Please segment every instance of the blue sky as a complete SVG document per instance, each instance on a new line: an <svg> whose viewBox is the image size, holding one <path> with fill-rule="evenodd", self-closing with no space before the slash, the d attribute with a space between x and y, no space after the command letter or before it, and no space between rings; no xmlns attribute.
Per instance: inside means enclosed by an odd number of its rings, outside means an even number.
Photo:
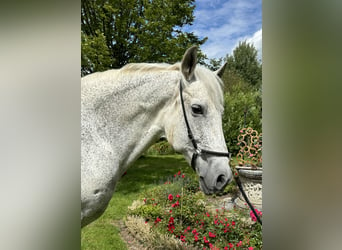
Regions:
<svg viewBox="0 0 342 250"><path fill-rule="evenodd" d="M187 26L184 30L192 32L201 38L208 37L208 39L205 44L201 46L202 51L207 55L209 59L223 57L232 52L239 42L246 40L254 45L258 51L258 57L261 61L262 53L262 0L195 0L196 7L194 12L195 18L193 25Z"/></svg>

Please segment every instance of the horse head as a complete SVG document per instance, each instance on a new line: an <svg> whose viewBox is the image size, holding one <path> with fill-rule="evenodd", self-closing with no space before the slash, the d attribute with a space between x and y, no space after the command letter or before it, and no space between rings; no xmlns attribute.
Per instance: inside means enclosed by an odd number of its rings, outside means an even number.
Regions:
<svg viewBox="0 0 342 250"><path fill-rule="evenodd" d="M197 47L193 46L186 51L181 62L179 70L181 74L179 95L175 95L175 100L166 113L165 133L168 140L172 145L176 151L181 152L192 166L199 176L200 189L206 194L216 193L223 190L232 178L232 173L229 166L229 160L227 147L224 138L222 127L223 99L222 84L220 78L224 72L225 64L218 70L213 72L203 67L197 65Z"/></svg>

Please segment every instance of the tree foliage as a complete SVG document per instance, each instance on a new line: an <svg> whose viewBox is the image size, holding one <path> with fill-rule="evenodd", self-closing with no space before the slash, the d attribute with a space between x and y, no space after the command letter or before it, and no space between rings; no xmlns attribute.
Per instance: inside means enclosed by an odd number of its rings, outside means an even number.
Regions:
<svg viewBox="0 0 342 250"><path fill-rule="evenodd" d="M244 81L249 84L253 86L257 86L261 84L262 74L262 67L261 63L257 60L257 51L253 44L250 44L245 41L239 42L239 44L234 50L232 55L227 55L226 57L227 65L227 69L230 74L234 74L240 77Z"/></svg>
<svg viewBox="0 0 342 250"><path fill-rule="evenodd" d="M222 65L224 61L224 60L222 57L217 59L215 58L213 58L209 60L209 63L204 63L205 66L211 70L214 71L218 70Z"/></svg>
<svg viewBox="0 0 342 250"><path fill-rule="evenodd" d="M223 128L225 138L229 151L234 154L238 153L239 147L237 144L237 140L240 130L245 127L250 127L259 132L260 134L262 131L262 116L261 95L261 91L256 89L250 89L246 90L246 87L242 84L236 84L230 91L225 93L224 100Z"/></svg>
<svg viewBox="0 0 342 250"><path fill-rule="evenodd" d="M82 62L82 74L84 75L92 72L104 70L110 68L119 68L130 62L164 62L173 63L180 60L185 50L192 45L202 45L208 38L200 39L191 32L184 32L181 28L186 25L191 25L194 19L193 11L195 7L194 0L176 0L170 1L158 0L82 0L81 5ZM205 57L201 52L199 58L203 60Z"/></svg>
<svg viewBox="0 0 342 250"><path fill-rule="evenodd" d="M93 70L94 72L99 71L103 71L109 68L111 64L110 52L106 44L106 39L104 35L97 30L95 36L88 36L81 32L81 54L82 76Z"/></svg>
<svg viewBox="0 0 342 250"><path fill-rule="evenodd" d="M237 144L237 138L241 129L245 127L251 127L261 133L262 131L262 65L257 59L257 51L253 45L246 42L241 42L234 50L232 55L226 55L227 66L222 78L224 85L224 104L223 127L224 134L227 144L229 150L234 154L238 153L239 147Z"/></svg>

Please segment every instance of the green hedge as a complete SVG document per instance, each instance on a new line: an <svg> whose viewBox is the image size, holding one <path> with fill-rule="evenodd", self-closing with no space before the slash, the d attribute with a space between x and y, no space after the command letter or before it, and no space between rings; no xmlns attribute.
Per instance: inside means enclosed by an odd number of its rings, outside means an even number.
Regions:
<svg viewBox="0 0 342 250"><path fill-rule="evenodd" d="M262 115L261 94L261 90L251 88L247 89L241 84L236 84L229 90L231 91L225 93L224 98L223 130L228 149L234 155L238 153L239 147L237 144L237 138L241 129L245 127L250 127L262 134ZM246 119L245 116L245 111L246 113Z"/></svg>
<svg viewBox="0 0 342 250"><path fill-rule="evenodd" d="M171 144L170 144L166 141L162 140L164 141L160 141L154 144L147 150L146 154L149 155L169 155L176 154L176 153Z"/></svg>

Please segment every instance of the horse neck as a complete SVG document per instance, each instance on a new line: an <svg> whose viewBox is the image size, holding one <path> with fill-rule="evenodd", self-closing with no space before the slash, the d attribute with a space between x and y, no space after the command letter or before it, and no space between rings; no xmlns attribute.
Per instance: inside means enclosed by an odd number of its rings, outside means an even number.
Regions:
<svg viewBox="0 0 342 250"><path fill-rule="evenodd" d="M97 108L97 112L101 118L103 124L99 126L106 138L114 149L122 156L120 161L125 165L129 165L134 161L152 144L164 134L164 110L175 98L177 91L177 84L180 77L177 71L152 72L139 75L135 74L127 74L121 75L115 85L117 86L111 94L104 98L100 102Z"/></svg>

